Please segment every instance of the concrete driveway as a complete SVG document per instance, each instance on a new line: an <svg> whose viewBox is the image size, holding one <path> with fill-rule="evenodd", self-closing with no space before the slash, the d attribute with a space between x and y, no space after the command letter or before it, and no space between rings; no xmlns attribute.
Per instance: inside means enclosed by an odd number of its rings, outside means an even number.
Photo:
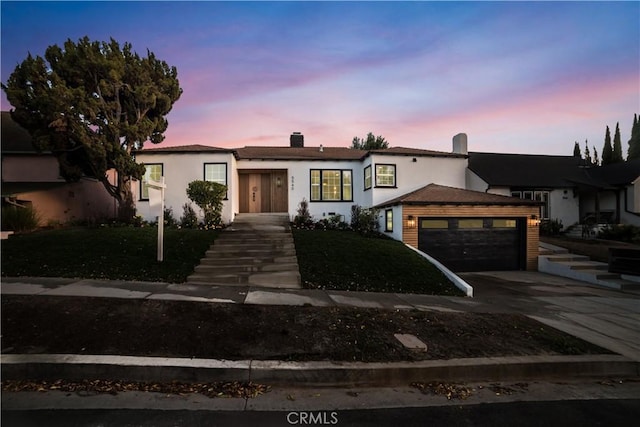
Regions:
<svg viewBox="0 0 640 427"><path fill-rule="evenodd" d="M640 362L640 292L624 292L606 289L570 279L537 272L514 271L503 272L461 273L461 277L474 287L474 300L477 304L474 310L517 312L525 314L543 323Z"/></svg>

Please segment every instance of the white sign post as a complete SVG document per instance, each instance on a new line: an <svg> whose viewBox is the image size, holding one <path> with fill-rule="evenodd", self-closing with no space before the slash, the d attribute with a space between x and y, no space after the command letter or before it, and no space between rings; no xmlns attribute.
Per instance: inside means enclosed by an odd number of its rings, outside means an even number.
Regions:
<svg viewBox="0 0 640 427"><path fill-rule="evenodd" d="M161 182L151 181L151 180L147 182L149 195L149 205L152 210L159 205L158 226L157 258L158 263L163 261L163 249L164 227L164 195L166 186L164 182L164 177L161 177Z"/></svg>

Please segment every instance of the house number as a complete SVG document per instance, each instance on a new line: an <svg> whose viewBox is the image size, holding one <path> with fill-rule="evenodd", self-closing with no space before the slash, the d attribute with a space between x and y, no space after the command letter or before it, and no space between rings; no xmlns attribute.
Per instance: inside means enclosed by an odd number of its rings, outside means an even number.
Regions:
<svg viewBox="0 0 640 427"><path fill-rule="evenodd" d="M291 190L294 190L294 176L292 176L291 179Z"/></svg>

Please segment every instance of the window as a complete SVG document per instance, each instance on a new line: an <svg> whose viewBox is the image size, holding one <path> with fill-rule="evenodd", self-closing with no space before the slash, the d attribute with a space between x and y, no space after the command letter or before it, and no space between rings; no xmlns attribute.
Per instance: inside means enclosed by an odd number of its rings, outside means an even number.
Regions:
<svg viewBox="0 0 640 427"><path fill-rule="evenodd" d="M481 229L484 227L484 223L483 219L459 219L458 222L458 228L461 229Z"/></svg>
<svg viewBox="0 0 640 427"><path fill-rule="evenodd" d="M540 219L548 219L550 216L550 202L549 191L541 191L512 191L511 193L512 197L516 197L529 200L534 200L543 203L540 209Z"/></svg>
<svg viewBox="0 0 640 427"><path fill-rule="evenodd" d="M493 219L492 222L492 227L495 228L516 228L517 224L516 220L514 219Z"/></svg>
<svg viewBox="0 0 640 427"><path fill-rule="evenodd" d="M396 185L395 175L396 169L395 165L378 164L376 167L376 186L381 187L395 187Z"/></svg>
<svg viewBox="0 0 640 427"><path fill-rule="evenodd" d="M227 186L227 163L204 163L204 180L206 181L215 182Z"/></svg>
<svg viewBox="0 0 640 427"><path fill-rule="evenodd" d="M393 209L389 209L385 211L385 231L390 232L394 231L393 230Z"/></svg>
<svg viewBox="0 0 640 427"><path fill-rule="evenodd" d="M372 183L371 166L367 166L364 170L364 189L367 190L371 188L372 187Z"/></svg>
<svg viewBox="0 0 640 427"><path fill-rule="evenodd" d="M540 219L549 219L549 192L545 191L535 191L534 198L536 201L543 202L543 204L540 208Z"/></svg>
<svg viewBox="0 0 640 427"><path fill-rule="evenodd" d="M423 229L448 229L449 227L449 221L446 219L438 220L440 219L430 219L426 220L422 220L420 226Z"/></svg>
<svg viewBox="0 0 640 427"><path fill-rule="evenodd" d="M215 182L222 185L227 185L227 163L204 163L204 181ZM228 200L228 195L225 193L225 200Z"/></svg>
<svg viewBox="0 0 640 427"><path fill-rule="evenodd" d="M352 186L352 170L317 170L311 170L310 181L310 197L311 201L353 201Z"/></svg>
<svg viewBox="0 0 640 427"><path fill-rule="evenodd" d="M148 200L149 198L148 187L147 182L150 180L159 182L163 174L163 164L146 164L145 167L146 168L145 173L140 183L140 200Z"/></svg>

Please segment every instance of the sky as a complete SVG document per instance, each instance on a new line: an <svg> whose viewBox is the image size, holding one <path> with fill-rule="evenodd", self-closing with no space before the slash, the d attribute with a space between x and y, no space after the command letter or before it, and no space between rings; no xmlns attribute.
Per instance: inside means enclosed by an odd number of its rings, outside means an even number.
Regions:
<svg viewBox="0 0 640 427"><path fill-rule="evenodd" d="M462 131L468 135L469 151L571 155L575 141L602 151L606 125L613 131L619 121L625 156L634 115L640 112L640 2L213 2L33 2L1 0L1 80L3 84L28 53L43 56L47 46L88 36L91 40L128 42L143 56L148 50L177 69L183 93L168 116L169 126L163 146L199 144L219 147L286 146L292 132L303 132L306 146L349 146L354 136L365 137L368 132L384 136L391 146L451 151L452 137ZM11 109L3 91L0 100L2 111Z"/></svg>

